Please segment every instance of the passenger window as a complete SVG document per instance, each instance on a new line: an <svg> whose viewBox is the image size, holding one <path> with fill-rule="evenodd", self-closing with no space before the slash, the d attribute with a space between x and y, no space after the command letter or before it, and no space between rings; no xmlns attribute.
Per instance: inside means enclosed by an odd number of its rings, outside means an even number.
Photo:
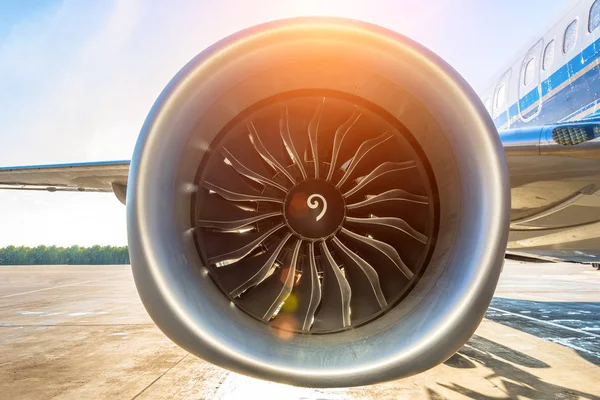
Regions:
<svg viewBox="0 0 600 400"><path fill-rule="evenodd" d="M600 1L596 0L591 7L590 11L589 18L588 28L589 32L592 32L600 26Z"/></svg>
<svg viewBox="0 0 600 400"><path fill-rule="evenodd" d="M505 84L501 84L501 86L497 89L496 94L495 103L495 107L496 111L497 111L501 110L504 106L506 102L506 89Z"/></svg>
<svg viewBox="0 0 600 400"><path fill-rule="evenodd" d="M524 86L529 86L532 82L535 75L535 60L536 59L532 58L526 63L524 70L523 71L524 78L523 76L523 82Z"/></svg>
<svg viewBox="0 0 600 400"><path fill-rule="evenodd" d="M577 20L574 20L567 28L565 32L563 46L563 51L565 54L572 50L575 46L577 39Z"/></svg>
<svg viewBox="0 0 600 400"><path fill-rule="evenodd" d="M542 67L544 71L549 69L552 65L554 60L555 46L555 42L556 41L552 40L547 45L544 51Z"/></svg>

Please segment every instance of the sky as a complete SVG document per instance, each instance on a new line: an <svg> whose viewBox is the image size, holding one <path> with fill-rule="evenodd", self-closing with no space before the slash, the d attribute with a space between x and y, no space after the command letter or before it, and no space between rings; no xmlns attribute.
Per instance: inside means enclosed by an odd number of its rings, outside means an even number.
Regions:
<svg viewBox="0 0 600 400"><path fill-rule="evenodd" d="M173 1L143 0L0 0L0 166L130 159L137 136L149 109L164 86L186 62L210 44L241 29L270 20L305 15L330 15L364 20L395 30L427 46L445 59L478 91L483 91L506 65L547 30L577 0L302 0L220 0ZM125 209L112 194L0 191L0 247L11 245L123 245L127 244Z"/></svg>

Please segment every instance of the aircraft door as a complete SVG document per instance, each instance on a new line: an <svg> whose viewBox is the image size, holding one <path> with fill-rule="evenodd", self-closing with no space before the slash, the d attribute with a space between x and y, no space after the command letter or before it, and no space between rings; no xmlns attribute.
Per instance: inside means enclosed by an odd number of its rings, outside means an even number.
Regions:
<svg viewBox="0 0 600 400"><path fill-rule="evenodd" d="M524 122L528 122L535 118L541 111L542 105L542 96L540 75L541 69L542 58L543 40L540 40L529 50L523 60L521 68L520 77L518 85L518 99L517 103L520 118Z"/></svg>

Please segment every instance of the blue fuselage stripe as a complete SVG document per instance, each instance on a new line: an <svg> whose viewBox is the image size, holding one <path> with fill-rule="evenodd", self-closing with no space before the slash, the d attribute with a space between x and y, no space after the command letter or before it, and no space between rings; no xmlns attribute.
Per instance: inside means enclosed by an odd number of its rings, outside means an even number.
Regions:
<svg viewBox="0 0 600 400"><path fill-rule="evenodd" d="M529 92L512 105L504 112L493 119L497 128L502 129L507 128L510 120L510 128L517 128L530 125L538 125L558 122L572 115L574 120L584 118L594 114L598 111L593 107L600 96L600 66L592 64L598 64L600 56L600 38L566 63L534 89ZM526 122L524 120L534 115L539 109L540 113L536 117ZM580 73L586 69L590 69L586 72ZM540 103L540 93L542 99ZM562 85L563 87L556 91Z"/></svg>

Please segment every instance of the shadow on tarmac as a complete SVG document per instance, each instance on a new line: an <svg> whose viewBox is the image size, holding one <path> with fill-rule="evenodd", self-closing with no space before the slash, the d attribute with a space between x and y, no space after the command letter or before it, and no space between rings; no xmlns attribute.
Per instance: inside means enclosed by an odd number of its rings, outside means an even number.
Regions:
<svg viewBox="0 0 600 400"><path fill-rule="evenodd" d="M499 379L501 383L500 389L506 393L506 397L492 397L458 384L439 384L447 389L473 399L514 399L518 398L539 399L555 398L570 399L576 399L580 398L594 400L600 400L599 396L580 390L573 390L541 380L539 377L522 368L532 369L551 368L548 364L531 356L479 336L475 334L461 350L444 363L448 366L463 369L476 368L478 363L492 370L494 372L484 378L489 379ZM429 387L427 392L430 399L435 400L444 399L444 396Z"/></svg>

